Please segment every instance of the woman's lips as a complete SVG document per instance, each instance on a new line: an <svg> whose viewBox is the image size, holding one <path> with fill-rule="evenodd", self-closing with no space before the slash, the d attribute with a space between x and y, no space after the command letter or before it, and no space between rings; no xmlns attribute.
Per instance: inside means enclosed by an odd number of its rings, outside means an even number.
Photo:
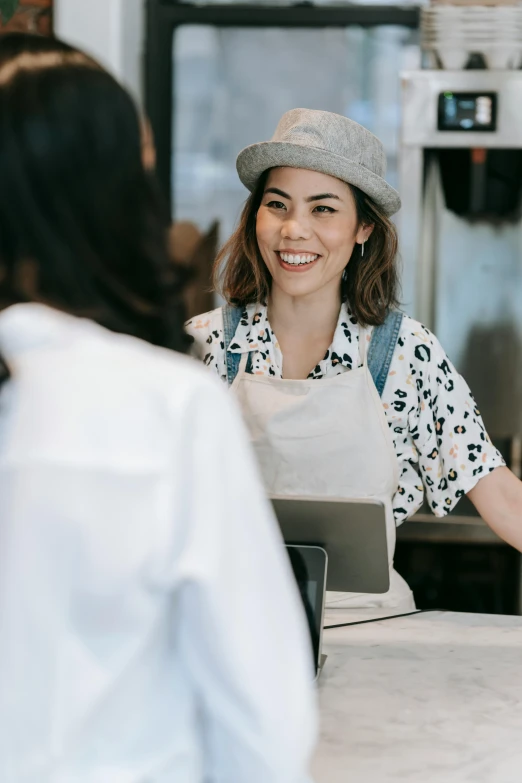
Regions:
<svg viewBox="0 0 522 783"><path fill-rule="evenodd" d="M287 271L294 272L303 272L308 270L313 267L320 257L318 254L306 253L290 253L282 251L276 251L280 266Z"/></svg>

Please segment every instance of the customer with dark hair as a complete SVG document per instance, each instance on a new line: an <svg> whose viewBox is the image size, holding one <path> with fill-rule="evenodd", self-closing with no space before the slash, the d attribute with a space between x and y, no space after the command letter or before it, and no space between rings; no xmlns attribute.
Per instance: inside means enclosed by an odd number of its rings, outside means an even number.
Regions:
<svg viewBox="0 0 522 783"><path fill-rule="evenodd" d="M306 624L287 558L258 480L238 417L218 385L193 360L180 355L186 348L180 295L182 282L167 253L168 217L146 165L140 119L128 94L93 60L57 40L15 35L0 37L0 353L3 370L0 391L0 780L4 783L198 783L203 780L233 783L301 783L305 777L314 731L311 658Z"/></svg>

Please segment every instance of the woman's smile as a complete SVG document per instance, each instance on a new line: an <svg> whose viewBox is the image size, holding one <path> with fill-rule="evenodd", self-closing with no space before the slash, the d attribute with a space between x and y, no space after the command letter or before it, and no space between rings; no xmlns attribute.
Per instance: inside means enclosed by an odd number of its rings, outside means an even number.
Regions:
<svg viewBox="0 0 522 783"><path fill-rule="evenodd" d="M283 269L292 273L299 272L304 272L309 270L314 267L317 261L321 258L320 254L308 252L304 250L284 250L274 251L277 257L280 265Z"/></svg>

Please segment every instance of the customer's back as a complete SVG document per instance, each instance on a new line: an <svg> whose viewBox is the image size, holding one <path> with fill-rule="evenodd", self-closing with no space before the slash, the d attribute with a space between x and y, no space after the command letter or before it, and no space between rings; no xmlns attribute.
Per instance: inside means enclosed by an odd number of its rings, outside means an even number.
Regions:
<svg viewBox="0 0 522 783"><path fill-rule="evenodd" d="M147 173L140 165L140 125L128 96L88 58L57 43L15 38L0 44L0 359L6 370L0 386L0 780L4 783L151 783L211 781L302 783L313 733L310 661L304 621L281 543L253 467L240 422L224 392L192 360L168 349L184 350L178 280L165 252L165 224ZM97 180L95 150L112 159L103 182ZM83 158L78 143L86 133Z"/></svg>

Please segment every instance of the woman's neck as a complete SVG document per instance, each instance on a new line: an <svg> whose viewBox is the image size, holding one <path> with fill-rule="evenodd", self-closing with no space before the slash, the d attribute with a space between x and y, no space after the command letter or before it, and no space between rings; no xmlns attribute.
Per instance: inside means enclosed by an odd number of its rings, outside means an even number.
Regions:
<svg viewBox="0 0 522 783"><path fill-rule="evenodd" d="M306 296L294 297L288 295L278 287L273 287L268 302L268 316L272 329L277 333L297 333L305 337L333 337L338 320L341 304L340 290L326 287L322 290Z"/></svg>
<svg viewBox="0 0 522 783"><path fill-rule="evenodd" d="M268 319L279 344L283 358L283 377L289 379L306 379L311 371L324 357L332 342L338 320L341 303L340 291L321 291L305 297L291 297L274 286L269 299L268 308Z"/></svg>

